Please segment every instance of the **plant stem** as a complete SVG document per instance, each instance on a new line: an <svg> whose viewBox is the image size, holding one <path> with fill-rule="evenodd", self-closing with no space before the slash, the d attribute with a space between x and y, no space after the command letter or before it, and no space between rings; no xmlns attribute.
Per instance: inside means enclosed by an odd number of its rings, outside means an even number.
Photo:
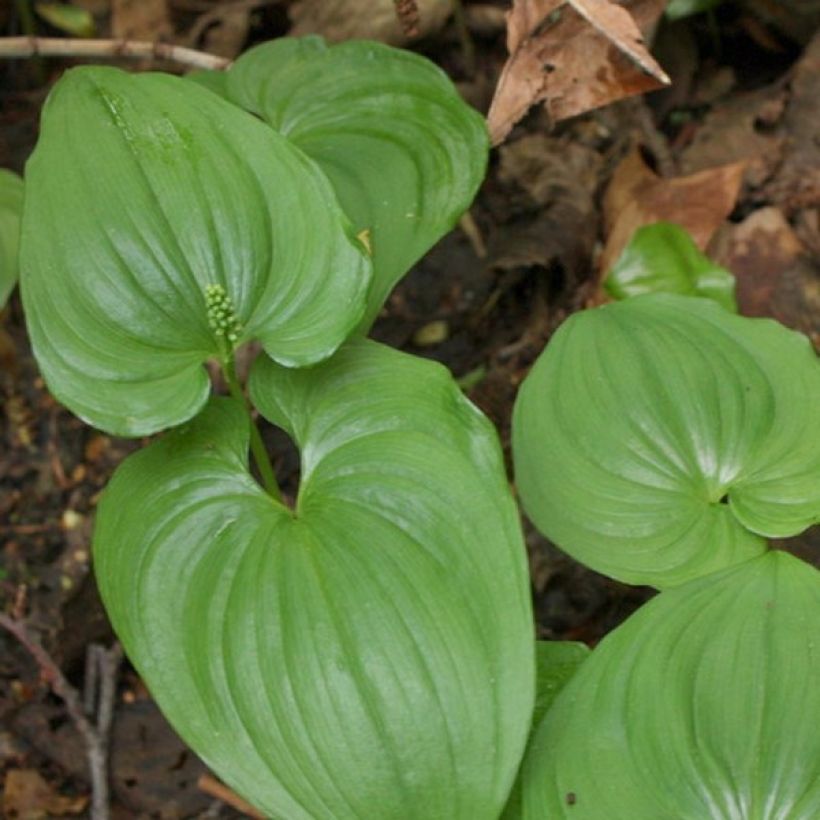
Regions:
<svg viewBox="0 0 820 820"><path fill-rule="evenodd" d="M282 502L282 496L269 458L259 430L252 416L250 407L239 382L233 358L229 356L222 361L223 371L231 396L240 402L247 413L250 425L250 448L265 490L274 500Z"/></svg>

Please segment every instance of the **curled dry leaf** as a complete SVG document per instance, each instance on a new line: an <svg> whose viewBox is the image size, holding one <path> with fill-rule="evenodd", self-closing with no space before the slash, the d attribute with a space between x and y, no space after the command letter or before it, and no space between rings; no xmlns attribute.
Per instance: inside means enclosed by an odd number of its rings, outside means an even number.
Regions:
<svg viewBox="0 0 820 820"><path fill-rule="evenodd" d="M289 13L293 24L290 34L296 36L311 34L320 34L333 43L351 39L371 39L395 45L405 44L411 38L397 15L397 6L407 7L407 3L397 3L393 0L299 0L290 7ZM429 35L441 28L451 12L451 0L416 0L417 18L415 30L412 37Z"/></svg>
<svg viewBox="0 0 820 820"><path fill-rule="evenodd" d="M661 221L675 222L689 232L699 248L703 251L718 228L728 216L734 207L742 184L745 162L738 162L714 168L705 169L689 176L672 178L660 178L646 164L636 148L623 160L614 173L604 198L603 210L607 238L600 262L600 270L603 274L610 269L637 229L645 225Z"/></svg>
<svg viewBox="0 0 820 820"><path fill-rule="evenodd" d="M635 19L624 6L607 0L515 0L508 17L507 45L510 56L501 76L488 116L488 122L493 144L500 143L531 106L544 101L553 120L565 119L624 97L655 89L669 83L669 78L645 47L643 35ZM646 3L640 4L641 19L648 29L663 11L664 2Z"/></svg>

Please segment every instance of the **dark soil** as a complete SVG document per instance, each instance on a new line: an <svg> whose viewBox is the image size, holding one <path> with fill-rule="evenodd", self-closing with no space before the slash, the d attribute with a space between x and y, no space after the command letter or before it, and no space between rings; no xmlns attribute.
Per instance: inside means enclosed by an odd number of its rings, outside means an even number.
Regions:
<svg viewBox="0 0 820 820"><path fill-rule="evenodd" d="M600 199L615 166L637 140L651 162L653 146L665 146L681 174L747 157L750 163L740 201L715 240L714 253L738 275L748 313L772 315L820 340L820 152L815 135L820 131L820 49L803 24L794 33L783 22L759 16L752 5L727 4L715 19L696 18L662 29L655 52L676 80L673 88L647 98L654 123L653 134L638 126L633 102L626 101L551 128L542 112L533 112L492 157L489 175L471 212L476 227L472 237L459 228L441 241L396 288L374 329L376 339L446 364L476 404L494 421L508 453L511 410L517 387L557 326L569 315L597 298L597 261L605 235ZM21 306L15 294L0 320L0 609L18 609L73 684L82 689L88 646L115 640L98 597L88 558L96 500L117 464L141 443L112 438L90 429L56 403L45 388L29 349ZM204 767L169 730L135 673L125 664L119 678L111 761L115 817L228 817L237 815L196 786ZM83 743L26 650L6 634L0 637L0 770L36 769L55 793L65 797L89 794ZM651 590L623 585L585 569L542 538L526 523L538 636L595 643L653 594ZM0 165L20 171L36 137L38 111L48 89L67 62L1 65ZM476 69L469 73L456 27L451 23L416 46L450 72L469 100L485 110L505 55L502 29L475 29ZM283 488L294 491L299 462L284 434L264 430ZM246 43L285 33L286 17L280 7L255 15ZM818 528L782 545L820 567ZM776 233L761 233L753 217L775 210ZM173 23L189 25L196 12L175 12ZM13 15L0 11L6 33L15 33Z"/></svg>

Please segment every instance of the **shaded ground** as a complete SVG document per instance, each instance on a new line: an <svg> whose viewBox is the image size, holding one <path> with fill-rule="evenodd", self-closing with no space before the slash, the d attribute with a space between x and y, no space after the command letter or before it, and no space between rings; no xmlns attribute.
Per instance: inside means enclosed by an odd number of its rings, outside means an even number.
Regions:
<svg viewBox="0 0 820 820"><path fill-rule="evenodd" d="M648 97L646 104L628 100L551 130L543 112L532 113L493 157L489 175L472 211L474 226L449 234L407 277L390 299L373 335L387 343L444 362L497 426L508 451L511 407L518 386L553 331L568 314L599 298L597 261L612 228L602 203L614 170L633 146L641 144L649 165L682 176L745 159L742 188L728 218L715 225L709 249L738 276L743 313L773 316L820 341L820 127L820 40L808 37L816 20L769 19L751 5L724 7L713 21L700 17L661 29L654 52L676 81L671 89ZM30 624L74 685L83 686L89 643L111 644L113 636L98 599L89 565L89 540L96 500L114 468L139 442L119 441L89 429L55 403L45 390L29 350L19 300L15 295L0 322L0 607L25 609ZM50 796L31 802L28 817L83 813L88 787L83 745L59 700L50 695L28 653L8 636L0 635L0 768L39 773ZM111 760L116 817L235 817L234 811L196 787L204 768L169 731L136 675L125 665L119 677ZM652 594L599 576L564 556L527 526L538 633L544 637L596 642ZM477 65L473 71L454 22L427 37L417 46L449 71L470 101L485 111L504 57L503 31L489 4L467 4ZM35 139L37 113L46 88L33 65L0 66L3 108L0 117L0 165L19 170ZM269 428L264 432L285 490L295 490L299 461L283 435ZM239 45L284 33L287 24L282 7L253 15ZM820 567L820 540L817 529L785 545ZM195 2L165 20L175 31L190 30L202 13ZM683 197L676 188L675 206L706 212L711 205L697 189ZM43 64L44 79L54 80L62 64Z"/></svg>

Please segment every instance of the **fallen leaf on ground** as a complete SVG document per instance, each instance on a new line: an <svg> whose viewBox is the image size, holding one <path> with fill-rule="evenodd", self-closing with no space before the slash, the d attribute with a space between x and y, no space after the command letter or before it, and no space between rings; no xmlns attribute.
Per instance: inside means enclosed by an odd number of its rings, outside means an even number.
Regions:
<svg viewBox="0 0 820 820"><path fill-rule="evenodd" d="M688 176L669 178L658 177L644 162L638 150L634 149L617 167L606 192L603 205L605 227L607 238L600 262L600 271L604 275L613 265L638 228L660 221L672 222L684 228L692 237L700 249L704 250L719 227L733 210L742 184L745 161L703 170Z"/></svg>
<svg viewBox="0 0 820 820"><path fill-rule="evenodd" d="M488 116L488 124L493 144L499 144L533 104L544 102L553 120L565 119L624 97L658 88L669 83L667 75L646 49L643 36L636 21L624 7L608 0L515 0L508 16L507 46L510 56L503 70ZM645 25L652 22L652 8L660 15L665 4L662 0L641 3L641 16Z"/></svg>
<svg viewBox="0 0 820 820"><path fill-rule="evenodd" d="M289 13L293 26L289 34L296 36L311 34L320 34L330 41L335 42L351 39L373 39L395 45L406 44L410 38L403 28L397 14L395 0L299 0L290 7ZM418 14L417 36L426 36L441 28L451 13L451 0L417 0Z"/></svg>
<svg viewBox="0 0 820 820"><path fill-rule="evenodd" d="M493 268L499 272L526 270L547 280L558 280L563 289L570 292L589 276L591 258L599 227L595 196L599 183L599 175L603 162L598 153L575 142L533 133L501 147L498 178L508 191L508 201L514 202L518 217L507 227L492 237Z"/></svg>
<svg viewBox="0 0 820 820"><path fill-rule="evenodd" d="M791 95L786 105L783 121L783 127L787 137L784 143L783 161L774 177L766 187L769 200L777 204L790 216L796 211L805 208L816 208L820 203L820 146L817 135L820 128L820 32L813 39L793 69L790 85Z"/></svg>
<svg viewBox="0 0 820 820"><path fill-rule="evenodd" d="M767 207L754 211L741 223L724 226L714 244L716 259L733 273L736 279L736 295L740 312L745 315L774 317L781 323L808 334L816 344L820 338L820 277L807 249L780 209L775 207Z"/></svg>
<svg viewBox="0 0 820 820"><path fill-rule="evenodd" d="M62 796L49 785L35 769L12 769L6 772L3 796L3 816L15 820L38 820L52 816L77 815L84 811L88 804L87 796L73 797Z"/></svg>
<svg viewBox="0 0 820 820"><path fill-rule="evenodd" d="M746 159L745 181L752 188L759 188L769 179L782 162L784 139L778 129L786 102L786 93L782 87L771 86L748 93L734 95L710 111L699 125L690 144L683 151L680 158L680 170L685 174Z"/></svg>

